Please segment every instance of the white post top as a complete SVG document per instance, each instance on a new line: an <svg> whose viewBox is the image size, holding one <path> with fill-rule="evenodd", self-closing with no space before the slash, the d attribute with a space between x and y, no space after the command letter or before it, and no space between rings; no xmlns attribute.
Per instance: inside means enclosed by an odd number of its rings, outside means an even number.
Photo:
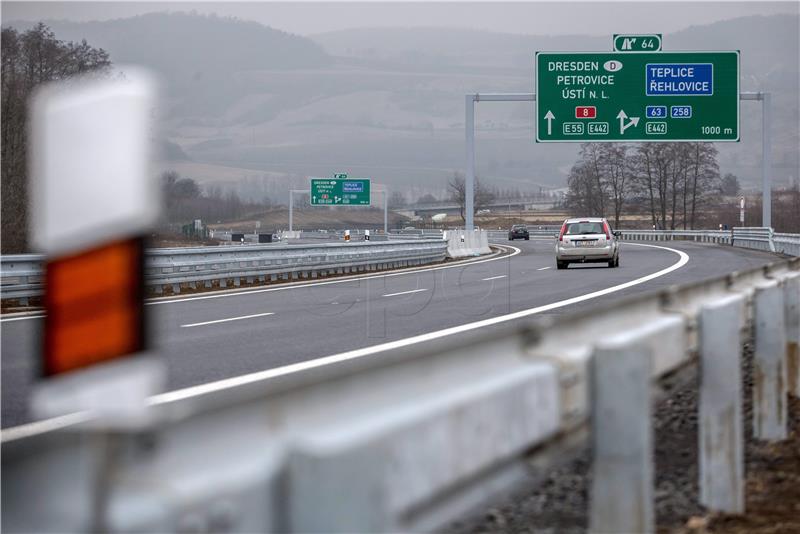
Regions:
<svg viewBox="0 0 800 534"><path fill-rule="evenodd" d="M92 247L105 241L144 233L156 222L160 209L160 190L151 167L152 139L154 134L153 117L156 106L156 82L147 72L140 69L124 68L124 77L80 79L46 85L35 95L32 106L31 179L31 237L33 246L43 252L57 255Z"/></svg>

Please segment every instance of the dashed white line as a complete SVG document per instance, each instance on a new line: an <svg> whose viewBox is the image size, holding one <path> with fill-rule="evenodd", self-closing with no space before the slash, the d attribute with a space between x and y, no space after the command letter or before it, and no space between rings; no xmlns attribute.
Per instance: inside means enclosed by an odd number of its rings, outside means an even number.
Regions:
<svg viewBox="0 0 800 534"><path fill-rule="evenodd" d="M500 276L495 276L482 279L482 281L489 281L504 278L507 276L505 275L498 275Z"/></svg>
<svg viewBox="0 0 800 534"><path fill-rule="evenodd" d="M267 313L256 314L229 318L196 323L181 325L182 328L187 328L207 325L227 322L259 317L274 315L274 312L265 312Z"/></svg>
<svg viewBox="0 0 800 534"><path fill-rule="evenodd" d="M546 270L551 268L551 266L546 266L548 267L545 267L537 269L537 271L539 271Z"/></svg>
<svg viewBox="0 0 800 534"><path fill-rule="evenodd" d="M383 295L383 297L389 297L402 295L415 293L427 291L429 289L421 288L423 289L419 289L401 292L388 294Z"/></svg>

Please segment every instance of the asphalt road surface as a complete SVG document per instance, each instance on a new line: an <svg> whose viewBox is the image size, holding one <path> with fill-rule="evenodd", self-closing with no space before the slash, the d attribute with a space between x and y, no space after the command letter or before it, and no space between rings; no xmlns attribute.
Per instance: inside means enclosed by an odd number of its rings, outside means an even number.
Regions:
<svg viewBox="0 0 800 534"><path fill-rule="evenodd" d="M713 277L738 270L745 270L774 261L775 255L725 246L677 242L653 244L622 244L620 268L608 268L603 264L572 265L566 270L556 270L551 240L534 238L530 241L515 241L513 254L465 265L447 265L413 272L363 275L352 279L323 280L148 301L147 307L155 351L167 362L171 391L399 340L463 325L490 328L492 322L519 320L538 314L562 314L589 304L608 303L631 294ZM42 318L32 317L2 319L2 428L7 428L32 421L27 409L30 386L36 379L36 336Z"/></svg>

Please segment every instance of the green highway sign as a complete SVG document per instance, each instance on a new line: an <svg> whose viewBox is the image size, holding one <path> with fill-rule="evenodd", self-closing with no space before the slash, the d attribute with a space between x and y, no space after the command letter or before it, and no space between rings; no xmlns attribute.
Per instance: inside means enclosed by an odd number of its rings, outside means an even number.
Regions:
<svg viewBox="0 0 800 534"><path fill-rule="evenodd" d="M739 141L739 51L724 52L655 52L651 53L601 52L536 52L536 142L715 141Z"/></svg>
<svg viewBox="0 0 800 534"><path fill-rule="evenodd" d="M613 34L613 50L619 52L653 52L660 51L662 47L662 38L661 34Z"/></svg>
<svg viewBox="0 0 800 534"><path fill-rule="evenodd" d="M370 180L366 179L346 178L346 175L335 175L338 176L344 176L345 178L311 178L311 185L310 189L311 201L311 205L370 205Z"/></svg>

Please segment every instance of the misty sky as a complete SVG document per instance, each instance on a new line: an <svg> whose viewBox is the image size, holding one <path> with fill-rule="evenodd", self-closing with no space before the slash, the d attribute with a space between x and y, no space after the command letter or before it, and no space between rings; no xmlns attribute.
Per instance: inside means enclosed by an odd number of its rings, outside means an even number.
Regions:
<svg viewBox="0 0 800 534"><path fill-rule="evenodd" d="M494 2L394 3L372 2L349 3L335 2L109 2L5 2L1 5L3 22L17 20L67 19L84 21L123 18L155 11L196 11L253 20L282 30L303 35L358 27L439 26L477 29L513 33L546 35L569 34L608 35L615 33L669 33L691 26L756 14L798 13L799 2L616 2L546 2L506 3Z"/></svg>

